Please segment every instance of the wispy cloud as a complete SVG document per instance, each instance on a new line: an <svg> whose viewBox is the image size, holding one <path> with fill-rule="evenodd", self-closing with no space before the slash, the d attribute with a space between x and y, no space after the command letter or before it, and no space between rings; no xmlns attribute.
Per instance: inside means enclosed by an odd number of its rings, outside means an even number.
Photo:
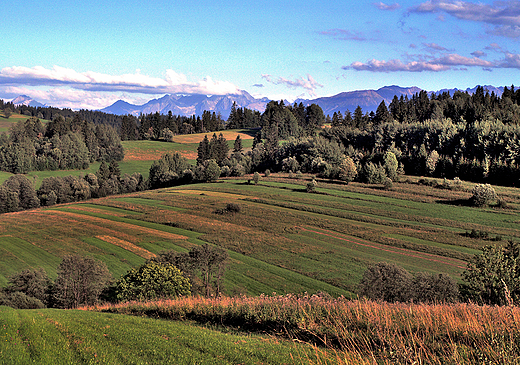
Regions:
<svg viewBox="0 0 520 365"><path fill-rule="evenodd" d="M479 58L487 56L487 53L486 53L482 51L478 50L471 53L471 55L475 57Z"/></svg>
<svg viewBox="0 0 520 365"><path fill-rule="evenodd" d="M378 9L388 11L392 11L396 10L400 8L400 5L397 3L393 3L395 4L388 5L382 2L378 2L380 3L374 3L374 4Z"/></svg>
<svg viewBox="0 0 520 365"><path fill-rule="evenodd" d="M386 61L373 59L365 63L359 62L354 62L348 66L344 66L343 69L348 70L380 72L438 72L452 70L455 68L476 67L490 68L501 67L506 67L493 62L488 61L475 57L470 58L455 54L447 54L440 57L427 60L417 60L405 62L396 59ZM507 64L514 64L514 61Z"/></svg>
<svg viewBox="0 0 520 365"><path fill-rule="evenodd" d="M449 51L448 49L435 43L423 43L423 46L426 47L427 50L432 51L443 51L441 52Z"/></svg>
<svg viewBox="0 0 520 365"><path fill-rule="evenodd" d="M513 38L520 37L520 2L516 1L497 1L492 4L473 3L466 1L455 1L429 0L409 9L411 13L446 13L458 19L486 23L495 27L487 33Z"/></svg>
<svg viewBox="0 0 520 365"><path fill-rule="evenodd" d="M296 89L301 88L305 89L310 96L315 97L317 96L315 90L324 86L320 84L309 74L307 76L307 80L302 77L292 80L282 77L274 77L268 74L265 74L261 77L268 82L277 85L284 85L291 89Z"/></svg>
<svg viewBox="0 0 520 365"><path fill-rule="evenodd" d="M504 68L513 68L520 69L520 54L505 53L505 59L500 62L499 67Z"/></svg>
<svg viewBox="0 0 520 365"><path fill-rule="evenodd" d="M319 34L332 37L338 40L350 40L362 42L371 41L383 41L388 42L388 38L384 38L382 31L376 30L372 31L370 35L360 31L353 31L345 29L330 29L332 30L321 31Z"/></svg>
<svg viewBox="0 0 520 365"><path fill-rule="evenodd" d="M230 82L214 80L209 76L201 80L195 81L189 81L186 76L171 70L167 70L165 79L143 75L138 72L132 74L114 75L104 74L91 71L83 72L78 72L72 69L55 66L51 69L38 66L31 68L19 66L3 68L0 72L0 85L15 86L40 86L67 87L78 90L85 90L97 92L123 92L147 94L182 93L190 94L194 93L218 95L236 93L240 90Z"/></svg>

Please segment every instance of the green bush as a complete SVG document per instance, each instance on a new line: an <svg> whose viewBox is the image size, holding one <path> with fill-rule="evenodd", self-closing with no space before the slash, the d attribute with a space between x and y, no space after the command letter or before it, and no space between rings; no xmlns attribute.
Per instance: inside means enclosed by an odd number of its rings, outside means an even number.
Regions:
<svg viewBox="0 0 520 365"><path fill-rule="evenodd" d="M480 207L486 206L493 202L497 200L497 196L495 190L491 185L487 184L477 184L472 191L472 196L470 200L473 206Z"/></svg>
<svg viewBox="0 0 520 365"><path fill-rule="evenodd" d="M189 281L178 268L171 264L155 262L150 261L137 268L132 269L119 280L116 285L116 296L119 301L129 301L134 300L141 301L182 296L191 294L191 285Z"/></svg>
<svg viewBox="0 0 520 365"><path fill-rule="evenodd" d="M360 283L360 294L374 300L381 300L389 302L404 302L410 300L411 294L412 275L404 269L394 264L383 262L368 266Z"/></svg>

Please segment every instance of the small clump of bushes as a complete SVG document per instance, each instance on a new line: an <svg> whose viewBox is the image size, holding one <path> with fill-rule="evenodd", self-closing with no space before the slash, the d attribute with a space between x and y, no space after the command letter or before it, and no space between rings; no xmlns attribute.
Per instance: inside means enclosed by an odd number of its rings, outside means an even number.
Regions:
<svg viewBox="0 0 520 365"><path fill-rule="evenodd" d="M231 214L240 213L241 211L241 207L239 204L233 203L228 203L225 208L223 208L215 210L215 214L225 215L226 214Z"/></svg>

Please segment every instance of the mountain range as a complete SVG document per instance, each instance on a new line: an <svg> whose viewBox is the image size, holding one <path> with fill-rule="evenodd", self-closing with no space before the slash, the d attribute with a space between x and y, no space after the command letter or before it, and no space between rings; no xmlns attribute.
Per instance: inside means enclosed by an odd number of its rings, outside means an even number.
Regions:
<svg viewBox="0 0 520 365"><path fill-rule="evenodd" d="M100 111L120 115L130 114L134 115L156 113L166 114L170 111L175 115L201 115L204 110L220 113L223 118L228 118L233 102L236 102L238 107L243 107L264 112L266 104L271 100L267 98L256 99L244 90L239 94L219 96L215 95L211 96L197 94L193 95L166 95L161 98L152 100L143 105L134 105L121 100ZM296 99L296 103L301 103L305 106L315 103L323 109L325 115L331 115L335 112L340 111L344 113L348 110L353 112L358 105L366 112L375 111L383 99L388 107L394 96L400 97L405 95L411 97L423 89L416 87L402 87L393 85L374 90L360 90L340 93L334 96L311 99ZM442 89L433 93L449 92L452 96L455 91L474 93L477 87L465 89ZM504 88L485 85L484 89L500 96ZM284 101L287 105L288 101Z"/></svg>
<svg viewBox="0 0 520 365"><path fill-rule="evenodd" d="M134 115L156 113L166 114L170 111L175 115L189 116L194 115L202 115L204 110L220 113L223 119L227 119L234 101L238 107L246 108L263 112L270 99L266 98L254 98L246 90L239 93L226 95L178 94L168 94L160 98L151 100L142 105L136 105L120 100L100 111L107 113L119 115ZM311 99L296 99L296 103L301 103L305 106L315 103L323 109L325 115L331 115L335 112L340 111L344 113L348 110L352 112L359 106L366 112L375 111L383 99L388 107L394 96L400 97L405 95L409 98L423 89L416 87L402 87L393 85L374 90L360 90L340 93L334 96ZM11 102L17 105L46 106L22 94ZM464 89L444 89L432 92L437 94L447 92L451 95L456 91L474 93L477 87ZM501 96L504 88L485 85L484 90L495 93L496 95ZM284 104L290 104L285 99Z"/></svg>

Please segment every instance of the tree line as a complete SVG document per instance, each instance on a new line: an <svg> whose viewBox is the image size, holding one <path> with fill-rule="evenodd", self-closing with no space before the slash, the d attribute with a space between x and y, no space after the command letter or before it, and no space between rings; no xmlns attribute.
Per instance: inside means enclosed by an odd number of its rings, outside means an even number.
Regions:
<svg viewBox="0 0 520 365"><path fill-rule="evenodd" d="M53 120L44 125L38 118L31 117L25 121L14 124L10 129L8 134L4 133L0 134L0 170L18 174L31 171L77 169L87 169L91 163L97 161L118 161L123 159L124 153L119 136L116 129L105 124L94 124L81 119L78 113L72 118L67 119L60 115L56 116Z"/></svg>
<svg viewBox="0 0 520 365"><path fill-rule="evenodd" d="M368 266L359 285L360 294L370 299L391 302L405 302L412 301L416 302L435 303L456 302L460 301L477 303L481 305L520 305L520 243L510 240L505 246L485 246L480 254L474 255L469 261L462 275L462 281L459 285L448 275L444 274L418 273L413 275L403 268L394 264L382 262Z"/></svg>
<svg viewBox="0 0 520 365"><path fill-rule="evenodd" d="M42 268L28 269L11 276L6 287L0 290L0 304L21 309L52 308L76 308L80 306L97 304L101 301L110 302L154 300L189 295L218 296L223 289L223 277L227 266L228 252L218 247L203 244L183 253L172 251L163 251L137 267L131 269L117 280L114 280L105 263L94 258L77 255L65 256L57 268L57 278L53 281Z"/></svg>

